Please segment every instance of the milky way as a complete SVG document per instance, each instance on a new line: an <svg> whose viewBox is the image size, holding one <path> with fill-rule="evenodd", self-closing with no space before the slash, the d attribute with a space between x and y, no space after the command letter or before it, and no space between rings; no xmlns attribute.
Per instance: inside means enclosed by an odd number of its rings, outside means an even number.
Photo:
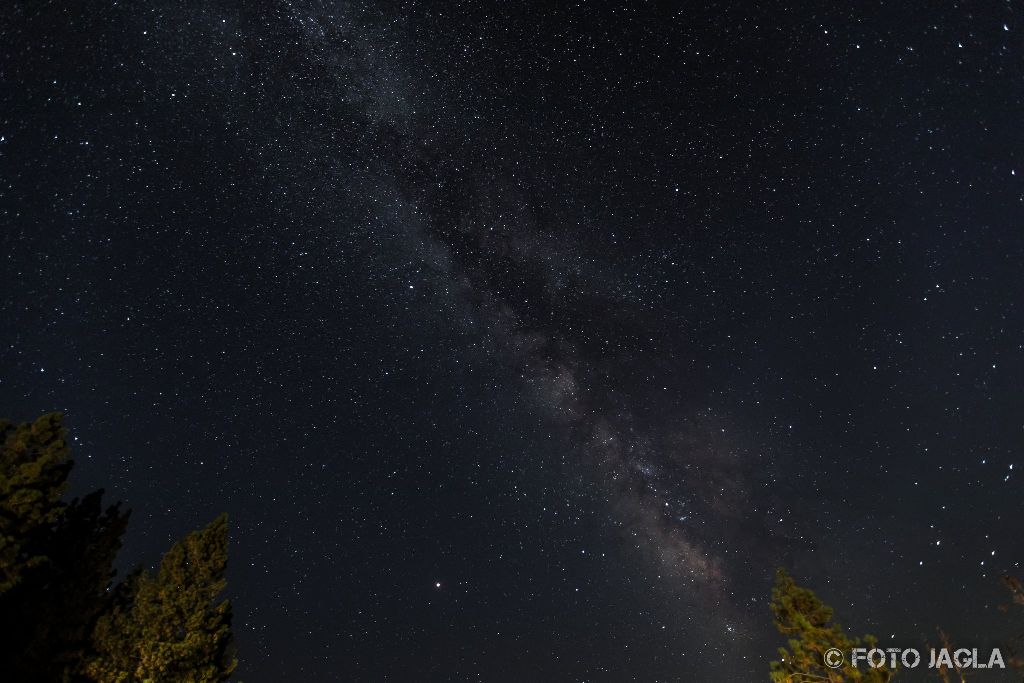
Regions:
<svg viewBox="0 0 1024 683"><path fill-rule="evenodd" d="M577 245L565 245L539 235L534 220L515 203L507 211L483 209L494 200L474 197L478 202L462 200L447 213L433 208L429 236L448 249L451 272L464 296L471 300L512 363L521 370L524 386L551 417L571 431L581 453L572 457L591 467L628 535L647 547L664 565L664 570L704 585L721 583L725 579L719 552L698 530L704 514L735 517L744 500L739 455L694 433L685 433L691 418L655 408L647 421L655 426L636 426L629 407L632 400L657 400L651 396L616 395L617 378L647 372L650 368L626 358L606 358L591 344L613 329L630 329L642 344L646 331L636 322L628 296L613 299L602 290L610 284L587 274L602 267L589 261ZM456 178L443 184L432 199L435 206L459 201L443 193L466 185L467 178ZM572 319L572 310L588 310L596 317ZM666 478L663 469L677 474Z"/></svg>

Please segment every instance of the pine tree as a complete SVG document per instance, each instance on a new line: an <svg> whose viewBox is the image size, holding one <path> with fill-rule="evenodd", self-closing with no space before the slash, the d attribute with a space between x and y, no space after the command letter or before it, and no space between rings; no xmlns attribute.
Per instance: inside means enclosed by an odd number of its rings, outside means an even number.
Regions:
<svg viewBox="0 0 1024 683"><path fill-rule="evenodd" d="M4 625L0 648L4 674L14 680L65 681L85 656L94 624L108 601L106 593L113 576L113 564L128 517L116 506L102 510L102 490L67 504L61 501L72 465L60 413L44 415L34 422L15 425L7 421L0 422L0 610Z"/></svg>
<svg viewBox="0 0 1024 683"><path fill-rule="evenodd" d="M91 635L99 617L110 605L109 590L115 573L113 566L127 522L128 514L115 505L104 510L101 505L102 490L71 502L41 541L40 550L46 552L46 562L27 571L17 585L0 597L0 613L12 628L4 636L0 650L4 672L14 680L67 681L80 667L91 647Z"/></svg>
<svg viewBox="0 0 1024 683"><path fill-rule="evenodd" d="M801 587L783 570L779 569L776 574L776 582L772 592L771 609L777 629L788 638L789 649L779 647L780 661L771 662L771 680L775 683L807 683L811 681L881 683L891 681L895 672L887 668L853 667L849 661L851 650L858 647L875 648L878 641L872 636L866 636L862 639L850 639L840 625L832 621L833 609L819 600L812 590ZM825 652L834 647L843 653L845 660L840 668L830 668L824 665Z"/></svg>
<svg viewBox="0 0 1024 683"><path fill-rule="evenodd" d="M19 582L27 570L45 563L48 559L41 551L40 539L59 518L64 508L61 498L65 492L71 463L60 413L51 413L38 418L35 422L15 425L6 420L0 420L0 594L7 592Z"/></svg>
<svg viewBox="0 0 1024 683"><path fill-rule="evenodd" d="M155 577L146 572L137 572L122 585L114 597L115 607L98 622L93 641L98 654L85 668L89 676L99 683L141 683L149 681L164 683L213 683L227 680L237 664L234 658L230 626L231 610L228 601L216 602L224 587L227 552L227 517L222 514L203 530L189 534L166 554Z"/></svg>
<svg viewBox="0 0 1024 683"><path fill-rule="evenodd" d="M1021 653L1024 642L1024 634L1020 633L1018 628L1018 634L1007 644L1006 651L1008 655L1006 663L1011 668L1024 671L1024 657ZM1024 607L1024 582L1015 576L1007 574L1001 577L1001 582L1010 592L1013 605ZM1001 605L1000 610L1004 612L1010 612L1010 605Z"/></svg>
<svg viewBox="0 0 1024 683"><path fill-rule="evenodd" d="M68 503L62 500L72 465L61 415L54 412L27 425L0 420L0 668L3 680L24 681L151 683L208 683L227 680L236 665L232 652L229 603L215 601L224 588L227 551L227 519L222 515L204 530L190 534L167 552L155 577L137 570L115 586L113 567L129 517L118 505L102 507L102 489Z"/></svg>

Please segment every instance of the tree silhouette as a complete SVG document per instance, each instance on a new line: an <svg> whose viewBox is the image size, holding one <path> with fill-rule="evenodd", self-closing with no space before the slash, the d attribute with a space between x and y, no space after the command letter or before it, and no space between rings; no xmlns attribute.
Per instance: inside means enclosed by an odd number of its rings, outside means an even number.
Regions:
<svg viewBox="0 0 1024 683"><path fill-rule="evenodd" d="M780 660L771 662L771 680L775 683L807 683L817 681L836 683L852 681L867 683L885 683L892 680L895 672L888 668L853 667L849 660L852 649L860 647L873 648L877 646L877 639L869 635L861 639L850 639L839 624L833 622L833 610L819 599L811 590L798 586L792 577L783 570L778 568L772 595L771 609L776 628L788 638L788 648L779 648ZM834 648L839 650L844 659L835 669L825 665L825 653Z"/></svg>
<svg viewBox="0 0 1024 683"><path fill-rule="evenodd" d="M129 517L119 504L103 508L102 489L68 503L63 501L72 465L61 414L53 413L22 425L0 420L0 612L3 616L0 655L5 680L116 683L203 683L227 680L237 664L233 656L230 604L216 599L226 586L227 520L225 515L174 545L164 557L156 577L137 569L115 586L113 567Z"/></svg>
<svg viewBox="0 0 1024 683"><path fill-rule="evenodd" d="M25 572L48 561L43 549L45 537L61 516L64 506L61 499L67 487L67 479L71 464L60 414L43 415L33 423L15 425L7 420L0 421L0 533L0 594L8 591L21 581Z"/></svg>
<svg viewBox="0 0 1024 683"><path fill-rule="evenodd" d="M94 642L98 653L85 669L93 679L102 683L121 683L125 681L159 681L169 683L211 683L227 680L237 663L231 653L230 606L227 601L215 602L226 583L224 577L227 555L227 517L223 514L203 530L189 534L166 554L155 577L146 572L135 572L124 585L111 610L100 618L96 628Z"/></svg>

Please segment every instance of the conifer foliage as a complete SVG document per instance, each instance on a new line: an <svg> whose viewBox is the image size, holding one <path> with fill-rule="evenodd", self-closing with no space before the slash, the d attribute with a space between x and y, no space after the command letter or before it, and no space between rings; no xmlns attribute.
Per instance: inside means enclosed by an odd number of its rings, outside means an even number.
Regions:
<svg viewBox="0 0 1024 683"><path fill-rule="evenodd" d="M895 672L889 668L853 667L849 660L853 648L864 647L870 649L877 646L877 639L869 634L862 639L850 639L839 624L833 622L833 609L823 602L809 589L798 586L792 577L780 568L776 574L776 581L772 593L771 609L776 628L788 638L788 648L779 648L780 660L771 662L771 680L775 683L806 683L811 681L875 683L886 683L893 679ZM825 653L833 647L843 654L844 662L836 668L825 666Z"/></svg>
<svg viewBox="0 0 1024 683"><path fill-rule="evenodd" d="M72 463L60 414L48 414L27 425L0 421L0 606L5 632L0 640L0 656L5 680L116 683L209 683L228 680L237 663L233 655L230 604L217 598L226 586L228 523L225 515L175 544L165 555L155 575L137 569L115 585L113 566L129 516L118 505L102 508L102 490L67 503L62 501Z"/></svg>
<svg viewBox="0 0 1024 683"><path fill-rule="evenodd" d="M110 611L102 616L96 626L95 643L98 653L86 668L90 676L101 683L119 683L126 680L207 683L227 680L236 665L229 652L231 643L230 606L226 600L217 604L216 599L225 586L224 572L227 556L227 517L222 514L205 529L192 533L172 547L164 557L155 577L144 571L133 575Z"/></svg>
<svg viewBox="0 0 1024 683"><path fill-rule="evenodd" d="M27 570L45 563L48 559L41 552L41 539L59 519L63 510L61 499L67 487L67 479L71 466L59 414L43 415L32 424L13 425L7 420L0 421L0 465L2 472L0 479L0 592L6 592L19 583Z"/></svg>

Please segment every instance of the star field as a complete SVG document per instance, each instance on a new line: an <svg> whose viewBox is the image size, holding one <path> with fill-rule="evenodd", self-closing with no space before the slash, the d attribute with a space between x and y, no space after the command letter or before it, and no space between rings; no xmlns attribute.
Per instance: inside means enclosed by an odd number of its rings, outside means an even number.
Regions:
<svg viewBox="0 0 1024 683"><path fill-rule="evenodd" d="M21 420L62 409L73 434L76 488L102 487L133 509L123 567L154 562L170 541L226 510L232 523L230 581L242 681L763 681L778 644L767 607L773 569L783 565L835 607L841 624L903 647L933 639L936 625L980 648L1009 630L999 575L1020 572L1021 549L1024 212L1024 25L1013 3L927 5L875 2L856 7L741 2L662 6L295 2L14 3L0 25L0 235L0 415Z"/></svg>

